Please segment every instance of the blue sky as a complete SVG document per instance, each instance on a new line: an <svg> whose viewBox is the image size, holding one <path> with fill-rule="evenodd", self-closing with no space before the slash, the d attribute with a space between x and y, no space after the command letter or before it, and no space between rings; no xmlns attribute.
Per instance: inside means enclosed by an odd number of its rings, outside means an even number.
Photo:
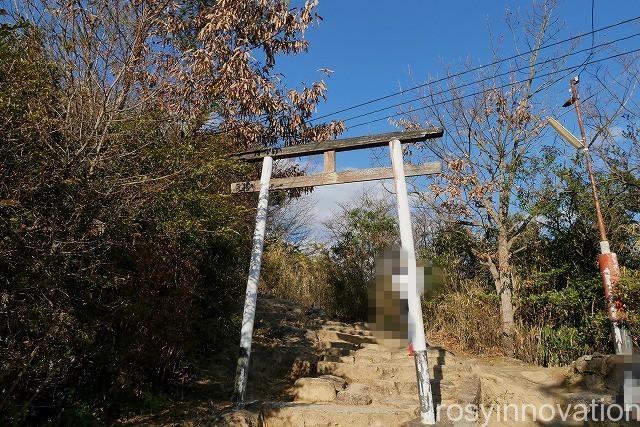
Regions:
<svg viewBox="0 0 640 427"><path fill-rule="evenodd" d="M429 76L440 76L447 67L456 70L463 69L464 62L479 66L492 61L490 43L492 35L503 58L514 54L516 49L510 32L505 23L505 13L525 15L531 10L531 1L482 1L478 0L435 2L412 0L395 1L357 0L320 0L317 11L324 20L305 34L311 48L307 54L279 57L278 71L284 75L284 81L291 86L299 87L301 83L325 78L328 88L327 101L319 106L317 115L325 114L423 82ZM564 28L556 37L557 41L591 30L591 0L559 1L554 14ZM640 15L640 2L615 0L595 0L594 14L595 28ZM320 188L315 192L324 207L338 201L345 201L362 190L362 183L350 186ZM373 166L376 162L369 152L337 153L338 169ZM595 44L622 36L640 31L640 20L632 24L596 34ZM348 130L343 136L355 136L397 130L385 120L373 124ZM407 99L405 95L335 116L339 119ZM568 82L561 82L551 89L551 97L556 91L559 105L568 97ZM626 50L640 47L640 37L632 40L620 48ZM589 35L581 40L578 49L591 46L591 39ZM392 110L355 121L351 124L397 112ZM579 63L586 57L586 53L573 58L568 64ZM330 68L334 73L327 79L319 68ZM572 129L575 125L570 122L566 125Z"/></svg>

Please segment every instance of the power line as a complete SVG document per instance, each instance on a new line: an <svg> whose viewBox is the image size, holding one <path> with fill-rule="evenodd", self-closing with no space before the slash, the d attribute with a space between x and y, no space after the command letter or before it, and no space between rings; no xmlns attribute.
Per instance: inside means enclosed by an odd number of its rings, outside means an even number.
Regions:
<svg viewBox="0 0 640 427"><path fill-rule="evenodd" d="M527 79L523 79L487 89L478 91L468 94L448 99L412 110L411 112L423 110L457 100L479 95L493 90L500 89L521 84L529 80ZM582 66L581 64L542 74L537 76L538 78L547 77L562 72L569 71L567 74L554 81L546 87L550 87L574 72L578 68ZM401 112L354 125L348 128L351 129L406 114L409 112ZM621 53L589 62L587 65L601 62L640 51L640 48L634 50Z"/></svg>
<svg viewBox="0 0 640 427"><path fill-rule="evenodd" d="M553 47L582 37L609 29L638 20L640 16L638 16L621 21L587 32L534 49L511 56L488 64L477 66L431 82L418 85L370 100L313 118L309 121L311 122L332 116L364 106L405 93L433 84L441 82L448 79L456 77L485 68L500 64L535 52Z"/></svg>
<svg viewBox="0 0 640 427"><path fill-rule="evenodd" d="M580 77L586 66L586 63L591 59L593 55L595 34L593 33L591 35L591 50L589 54L582 65L581 69L578 73L578 77ZM593 32L594 27L594 14L595 0L592 0L591 7L591 28Z"/></svg>
<svg viewBox="0 0 640 427"><path fill-rule="evenodd" d="M412 99L394 104L346 118L340 121L345 122L363 117L390 109L395 108L415 102L433 96L439 95L448 92L477 84L500 77L506 76L513 73L527 70L530 66L525 66L517 69L504 72L493 76L487 77L474 81L426 95L417 97ZM594 48L606 46L640 36L640 32L635 34L604 43L577 51L542 61L536 64L536 66L542 65L575 55L589 50L593 51ZM579 67L585 66L585 62L583 62Z"/></svg>
<svg viewBox="0 0 640 427"><path fill-rule="evenodd" d="M500 89L524 83L530 79L524 79L513 82L507 83L500 86L478 91L461 96L452 98L435 103L412 110L411 112L419 111L447 103L456 100L478 95L493 90ZM407 114L407 111L389 115L387 116L356 124L348 128L351 129L373 123ZM629 51L591 61L584 65L594 64L622 56L634 53L639 52L640 48ZM583 65L575 65L566 68L546 73L536 76L537 78L546 77L559 73L571 70L573 72ZM551 84L555 84L558 80L557 80Z"/></svg>

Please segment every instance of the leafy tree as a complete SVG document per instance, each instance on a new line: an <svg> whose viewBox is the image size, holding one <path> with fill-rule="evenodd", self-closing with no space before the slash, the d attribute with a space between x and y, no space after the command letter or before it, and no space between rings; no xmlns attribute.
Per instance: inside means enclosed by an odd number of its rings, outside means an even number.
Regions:
<svg viewBox="0 0 640 427"><path fill-rule="evenodd" d="M318 101L324 97L326 86L322 80L300 90L284 87L274 72L277 55L301 53L309 48L302 34L318 18L314 12L317 1L306 1L302 7L289 9L287 3L280 0L222 1L132 1L114 2L105 0L75 3L56 0L29 0L11 4L8 10L12 17L21 17L40 26L47 52L60 67L60 77L66 109L65 126L68 136L78 137L77 151L90 158L95 168L106 158L128 151L116 124L133 115L146 116L151 109L163 111L157 122L176 121L189 131L203 121L238 139L241 144L295 144L311 139L325 139L343 129L338 122L313 127L306 124Z"/></svg>
<svg viewBox="0 0 640 427"><path fill-rule="evenodd" d="M597 273L596 264L598 249L598 234L591 189L584 166L574 162L569 168L555 167L556 181L541 187L535 211L539 216L542 227L541 234L546 243L545 249L547 256L545 262L554 267L570 267L573 275L591 275ZM637 243L637 222L634 211L635 199L630 196L625 184L606 172L596 174L600 202L612 250L617 251L620 264L633 268L638 268L639 254Z"/></svg>
<svg viewBox="0 0 640 427"><path fill-rule="evenodd" d="M226 143L201 136L185 139L179 129L149 127L133 141L141 163L114 160L109 167L88 175L89 165L68 164L62 153L69 149L69 142L60 131L60 92L56 66L44 53L37 31L27 25L3 27L0 42L1 103L8 107L2 110L3 138L0 154L4 166L0 190L0 246L1 356L2 362L0 408L5 422L21 425L81 413L103 418L124 399L135 397L154 386L164 385L176 374L187 358L199 352L217 348L237 324L229 314L242 291L243 256L248 252L249 242L237 236L249 236L250 219L242 205L233 207L224 193L232 177L244 171L224 158ZM114 188L109 176L139 176L150 171L160 171L173 177L136 184L127 179ZM184 168L188 173L174 173Z"/></svg>
<svg viewBox="0 0 640 427"><path fill-rule="evenodd" d="M612 177L626 190L621 195L625 200L628 209L636 214L640 213L640 125L636 116L640 108L636 108L634 112L627 108L627 112L623 115L624 122L624 130L618 139L598 152L604 160Z"/></svg>
<svg viewBox="0 0 640 427"><path fill-rule="evenodd" d="M368 289L375 277L375 265L376 257L381 255L383 250L392 246L397 243L398 235L396 221L387 202L365 194L362 198L353 204L343 206L341 212L326 224L335 242L330 249L330 257L333 263L332 284L335 290L336 305L343 308L340 314L344 317L354 320L367 320L367 307Z"/></svg>
<svg viewBox="0 0 640 427"><path fill-rule="evenodd" d="M555 23L552 17L554 1L546 1L536 5L524 32L514 30L514 38L530 47L532 52L513 61L513 69L489 68L478 75L480 79L479 91L465 100L460 80L452 78L441 86L429 86L424 96L427 122L436 123L448 131L445 142L430 143L425 146L426 151L446 162L447 168L438 183L433 186L437 208L447 212L450 220L461 220L471 225L479 236L478 242L482 244L474 249L475 258L490 272L500 303L503 345L507 354L513 355L514 351L513 255L523 249L520 238L531 220L518 212L516 188L523 183L532 151L539 142L544 123L541 119L542 109L535 96L550 84L551 78L535 79L546 67L538 64L539 50L552 36ZM410 127L419 124L419 120L401 122ZM520 79L516 70L525 71L526 79ZM510 25L521 27L520 23L508 21ZM509 81L517 84L505 85ZM453 94L453 100L446 99Z"/></svg>
<svg viewBox="0 0 640 427"><path fill-rule="evenodd" d="M425 259L429 259L442 268L445 273L446 283L445 288L451 292L460 290L464 290L465 281L474 280L481 277L481 266L476 257L474 251L480 244L475 236L466 226L459 224L448 224L435 231L433 239L430 245L422 250Z"/></svg>
<svg viewBox="0 0 640 427"><path fill-rule="evenodd" d="M514 14L508 13L507 19L515 44L526 46L526 52L504 63L499 61L475 74L479 82L469 94L464 87L469 86L458 74L438 84L427 85L422 94L424 117L409 111L410 117L398 122L409 129L426 123L441 125L447 132L443 141L428 141L423 148L426 156L441 158L447 167L432 189L436 200L424 198L425 203L444 213L444 221L465 222L475 234L478 245L473 248L475 257L491 275L496 293L500 298L503 346L507 354L513 355L515 330L514 303L517 286L518 260L524 260L527 252L535 252L539 228L535 223L536 188L544 178L544 166L549 164L546 154L545 141L546 117L557 100L549 101L544 98L553 85L570 77L552 72L563 67L566 55L543 59L541 50L557 33L559 23L553 15L555 1L545 1L534 4L525 23ZM622 96L606 92L605 83L615 71L591 67L588 73L601 85L597 99L584 106L591 133L591 141L608 141L612 138L611 126L620 116L633 90L622 90ZM621 63L622 74L630 84L637 74Z"/></svg>
<svg viewBox="0 0 640 427"><path fill-rule="evenodd" d="M0 411L8 424L75 423L79 417L108 421L125 401L159 390L168 390L172 380L199 354L220 350L221 344L237 333L253 218L251 198L228 196L229 182L245 179L250 169L225 159L229 152L253 144L295 143L339 131L339 125L308 127L305 122L326 88L321 83L300 91L288 91L272 73L277 55L307 49L301 35L314 18L312 2L299 9L288 9L281 1L221 2L62 2L50 0L12 3L0 29L0 156L3 166L0 176L0 364ZM214 121L223 132L210 132Z"/></svg>

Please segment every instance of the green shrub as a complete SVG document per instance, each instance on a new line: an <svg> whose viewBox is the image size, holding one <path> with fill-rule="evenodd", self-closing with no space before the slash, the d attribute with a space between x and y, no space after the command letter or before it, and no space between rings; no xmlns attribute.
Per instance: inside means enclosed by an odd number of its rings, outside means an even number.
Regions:
<svg viewBox="0 0 640 427"><path fill-rule="evenodd" d="M245 171L225 158L230 146L224 140L186 134L155 110L115 122L109 144L123 143L134 158L113 156L92 169L91 157L71 154L78 152L76 136L59 133L58 96L55 67L46 59L37 36L25 27L0 26L0 162L3 166L0 188L0 405L4 425L37 424L46 421L81 425L94 419L104 423L124 403L166 386L200 352L213 351L237 333L250 243L251 214L240 198L226 196L231 181Z"/></svg>
<svg viewBox="0 0 640 427"><path fill-rule="evenodd" d="M627 319L627 323L631 333L632 338L636 347L640 347L640 271L623 268L621 270L621 274L618 291L626 307Z"/></svg>
<svg viewBox="0 0 640 427"><path fill-rule="evenodd" d="M329 251L331 263L330 281L335 299L335 311L342 319L349 321L366 321L368 317L368 306L369 290L375 279L375 265L377 257L381 256L384 250L396 244L398 235L395 217L391 213L391 207L387 201L364 195L361 199L348 206L344 206L342 212L332 219L328 226L334 238L334 242Z"/></svg>
<svg viewBox="0 0 640 427"><path fill-rule="evenodd" d="M556 329L550 326L546 326L542 328L539 345L540 361L545 366L565 365L570 363L591 350L582 331L577 328L569 326L561 326Z"/></svg>

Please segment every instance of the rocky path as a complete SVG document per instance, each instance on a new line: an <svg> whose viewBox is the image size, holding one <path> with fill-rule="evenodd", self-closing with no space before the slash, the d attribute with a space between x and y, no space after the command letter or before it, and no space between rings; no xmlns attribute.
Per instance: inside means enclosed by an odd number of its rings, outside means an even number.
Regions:
<svg viewBox="0 0 640 427"><path fill-rule="evenodd" d="M406 348L390 349L380 345L364 323L348 324L329 320L320 310L307 310L287 301L264 297L259 302L249 378L248 401L244 411L233 411L228 400L232 390L235 365L235 352L220 354L209 362L209 369L203 369L204 377L198 381L202 389L184 400L173 402L155 413L121 420L120 425L137 425L210 426L217 425L274 427L279 426L391 426L416 425L418 406L415 368L413 358L408 356ZM613 402L613 392L602 379L608 375L600 360L600 373L593 373L591 361L583 361L574 368L544 368L523 363L512 359L474 357L451 353L435 345L427 351L434 399L439 411L439 425L454 426L488 425L497 426L585 425L581 422L574 422L570 415L566 421L548 420L548 413L541 414L545 419L533 419L532 407L540 408L545 405L564 405L597 401L609 404ZM531 405L527 419L518 421L497 412L506 405ZM587 423L586 425L608 425L599 423Z"/></svg>
<svg viewBox="0 0 640 427"><path fill-rule="evenodd" d="M400 425L416 420L418 407L415 365L412 357L408 356L406 349L390 350L380 345L364 325L351 325L327 321L313 333L319 359L316 363L315 377L304 377L297 380L291 388L292 402L267 402L258 406L265 426L387 426ZM474 402L477 390L477 378L466 375L472 367L442 348L431 348L428 352L432 388L436 404L444 405L454 403L468 404Z"/></svg>

